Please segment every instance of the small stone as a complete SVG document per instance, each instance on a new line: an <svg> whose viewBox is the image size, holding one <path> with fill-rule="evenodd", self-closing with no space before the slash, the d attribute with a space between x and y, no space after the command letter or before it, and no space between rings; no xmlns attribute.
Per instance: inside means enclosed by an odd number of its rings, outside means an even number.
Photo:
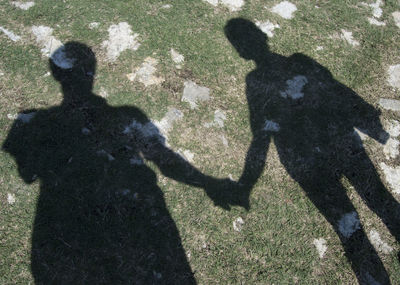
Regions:
<svg viewBox="0 0 400 285"><path fill-rule="evenodd" d="M380 26L385 26L386 24L387 23L378 20L374 18L368 18L369 23L373 25Z"/></svg>
<svg viewBox="0 0 400 285"><path fill-rule="evenodd" d="M371 230L369 234L369 237L371 242L377 251L384 253L384 254L388 254L393 251L393 248L383 241L382 240L379 233L375 230Z"/></svg>
<svg viewBox="0 0 400 285"><path fill-rule="evenodd" d="M392 87L400 89L400 64L396 64L398 65L393 65L389 67L388 72L388 82Z"/></svg>
<svg viewBox="0 0 400 285"><path fill-rule="evenodd" d="M286 19L291 19L294 17L293 14L297 9L296 5L293 4L293 3L286 1L284 1L274 6L271 10L272 12L277 14Z"/></svg>
<svg viewBox="0 0 400 285"><path fill-rule="evenodd" d="M13 1L15 2L11 2L11 4L18 8L22 9L23 10L27 10L34 6L36 4L32 1L24 2L17 1Z"/></svg>
<svg viewBox="0 0 400 285"><path fill-rule="evenodd" d="M170 51L171 57L174 62L178 64L183 63L184 61L184 57L183 55L178 53L177 51L172 48Z"/></svg>
<svg viewBox="0 0 400 285"><path fill-rule="evenodd" d="M400 194L400 167L392 167L388 165L387 165L383 162L381 162L380 165L381 169L382 169L385 176L385 178L387 182L392 189L395 194Z"/></svg>
<svg viewBox="0 0 400 285"><path fill-rule="evenodd" d="M396 11L392 13L392 15L394 19L395 24L399 29L400 27L400 11Z"/></svg>
<svg viewBox="0 0 400 285"><path fill-rule="evenodd" d="M379 101L379 105L385 109L388 110L396 111L400 111L400 100L390 99L380 98Z"/></svg>
<svg viewBox="0 0 400 285"><path fill-rule="evenodd" d="M200 86L199 86L195 83L191 81L186 81L185 83L184 81L184 86L183 95L181 100L185 103L185 101L189 103L191 109L196 109L198 101L203 102L208 101L210 98L210 89L206 87Z"/></svg>
<svg viewBox="0 0 400 285"><path fill-rule="evenodd" d="M100 23L96 22L93 22L89 24L89 29L94 30L92 29L97 29L99 27Z"/></svg>
<svg viewBox="0 0 400 285"><path fill-rule="evenodd" d="M263 22L256 21L255 23L260 29L263 32L269 37L273 37L274 35L274 31L276 28L280 28L281 27L277 24L274 24L268 20L267 20Z"/></svg>
<svg viewBox="0 0 400 285"><path fill-rule="evenodd" d="M357 213L354 211L341 216L343 217L339 220L339 230L344 237L348 238L355 232L359 229L360 229L360 221L359 221Z"/></svg>
<svg viewBox="0 0 400 285"><path fill-rule="evenodd" d="M358 46L361 44L358 41L354 40L352 33L352 32L347 31L343 29L342 28L340 37L354 47Z"/></svg>
<svg viewBox="0 0 400 285"><path fill-rule="evenodd" d="M16 199L15 200L15 195L11 193L7 193L7 200L8 204L13 205L15 203Z"/></svg>
<svg viewBox="0 0 400 285"><path fill-rule="evenodd" d="M244 222L242 218L240 217L239 217L234 221L233 222L233 227L235 231L240 232L243 228Z"/></svg>
<svg viewBox="0 0 400 285"><path fill-rule="evenodd" d="M286 91L281 91L280 94L283 98L291 97L290 98L295 100L304 97L304 93L302 91L303 87L308 83L308 81L306 77L302 75L298 75L286 81L287 87Z"/></svg>
<svg viewBox="0 0 400 285"><path fill-rule="evenodd" d="M324 238L320 238L318 239L314 239L313 243L315 246L319 254L319 257L322 258L323 258L325 253L327 249L326 240Z"/></svg>
<svg viewBox="0 0 400 285"><path fill-rule="evenodd" d="M266 120L265 123L263 130L266 131L277 132L281 129L280 128L279 124L270 120Z"/></svg>

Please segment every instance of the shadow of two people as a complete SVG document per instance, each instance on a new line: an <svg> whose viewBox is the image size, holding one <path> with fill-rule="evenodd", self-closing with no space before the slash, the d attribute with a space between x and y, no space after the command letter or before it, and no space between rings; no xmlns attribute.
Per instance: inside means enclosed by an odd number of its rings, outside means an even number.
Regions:
<svg viewBox="0 0 400 285"><path fill-rule="evenodd" d="M257 66L246 78L246 91L250 112L250 123L253 135L242 175L238 182L217 179L203 174L167 147L160 134L149 136L141 129L146 126L156 129L141 110L133 106L111 107L101 98L91 93L96 62L93 52L83 44L72 42L57 52L65 53L76 60L72 69L65 70L50 62L54 78L61 83L64 99L60 106L38 111L30 124L14 123L3 148L15 157L21 177L29 184L35 175L40 181L41 191L38 202L32 237L32 271L37 283L140 283L193 284L195 280L185 255L177 228L168 211L154 171L143 163L131 166L129 158L143 158L156 164L164 175L188 185L203 188L216 205L229 209L229 205L240 205L248 209L249 194L263 170L270 141L273 136L282 163L337 232L344 246L347 255L360 281L364 257L356 250L361 245L368 250L376 272L372 273L379 280L389 280L386 271L362 228L350 237L342 236L337 221L345 213L355 210L338 179L344 175L351 181L371 209L379 215L394 235L398 238L398 220L392 220L399 206L381 183L373 165L357 140L351 134L354 126L369 130L369 134L383 143L386 139L379 118L379 113L351 90L333 79L329 71L308 57L298 54L287 58L270 52L266 43L267 38L253 23L244 19L232 19L225 26L226 36L242 57L256 62ZM304 98L298 99L282 95L287 79L300 74L307 80ZM278 133L265 130L265 120L272 120L281 127ZM134 189L135 195L125 195L120 189ZM84 127L90 128L90 135L81 134ZM128 133L124 132L125 126L133 126ZM100 149L104 157L97 155Z"/></svg>

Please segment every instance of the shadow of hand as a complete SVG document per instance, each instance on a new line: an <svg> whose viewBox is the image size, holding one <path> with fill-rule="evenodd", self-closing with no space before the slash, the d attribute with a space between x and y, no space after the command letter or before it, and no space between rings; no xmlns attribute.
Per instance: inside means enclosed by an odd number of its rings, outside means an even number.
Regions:
<svg viewBox="0 0 400 285"><path fill-rule="evenodd" d="M243 185L229 179L223 179L209 178L205 186L205 191L209 197L214 201L214 205L218 206L226 210L230 210L231 206L240 206L248 210L250 209L249 202L249 197L250 191Z"/></svg>

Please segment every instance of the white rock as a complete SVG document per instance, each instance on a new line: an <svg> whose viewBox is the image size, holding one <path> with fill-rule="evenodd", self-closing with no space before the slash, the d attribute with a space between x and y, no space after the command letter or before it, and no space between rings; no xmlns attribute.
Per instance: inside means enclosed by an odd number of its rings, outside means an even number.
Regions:
<svg viewBox="0 0 400 285"><path fill-rule="evenodd" d="M354 47L358 46L361 44L358 41L354 40L353 35L352 37L352 32L347 31L343 29L342 28L340 37Z"/></svg>
<svg viewBox="0 0 400 285"><path fill-rule="evenodd" d="M182 119L184 115L181 111L175 108L170 107L167 112L165 116L159 121L155 121L154 123L158 128L162 134L166 137L171 129L172 129L174 123L177 121Z"/></svg>
<svg viewBox="0 0 400 285"><path fill-rule="evenodd" d="M320 51L324 49L324 47L322 46L317 46L316 49L316 51Z"/></svg>
<svg viewBox="0 0 400 285"><path fill-rule="evenodd" d="M183 55L178 53L177 51L172 48L171 48L170 52L172 60L176 63L179 64L184 62L184 57Z"/></svg>
<svg viewBox="0 0 400 285"><path fill-rule="evenodd" d="M226 120L226 116L224 112L221 110L217 109L214 113L214 118L213 122L209 123L204 123L205 127L210 127L214 126L216 127L223 128L224 126L224 121Z"/></svg>
<svg viewBox="0 0 400 285"><path fill-rule="evenodd" d="M397 157L399 154L399 146L400 144L398 140L394 138L389 138L384 145L383 150L384 153L387 159L393 158L393 159Z"/></svg>
<svg viewBox="0 0 400 285"><path fill-rule="evenodd" d="M400 122L395 120L386 120L384 126L385 124L385 131L392 137L398 137L400 134Z"/></svg>
<svg viewBox="0 0 400 285"><path fill-rule="evenodd" d="M12 205L13 204L15 203L16 199L15 200L15 195L11 193L7 193L7 200L8 204Z"/></svg>
<svg viewBox="0 0 400 285"><path fill-rule="evenodd" d="M359 221L357 213L354 211L341 216L343 217L339 220L338 226L339 224L339 230L344 237L349 238L353 233L359 229L360 229L360 221Z"/></svg>
<svg viewBox="0 0 400 285"><path fill-rule="evenodd" d="M143 124L133 119L132 123L126 126L122 134L130 135L137 131L141 133L145 138L157 138L162 144L167 144L167 137L168 133L172 127L174 122L183 118L183 114L180 110L173 108L169 108L169 111L167 113L160 121L150 122Z"/></svg>
<svg viewBox="0 0 400 285"><path fill-rule="evenodd" d="M31 29L36 38L37 43L42 47L41 50L42 54L46 56L51 58L54 64L63 69L67 69L72 68L75 61L75 58L69 58L65 52L65 48L61 42L53 36L52 37L53 29L45 26L33 26Z"/></svg>
<svg viewBox="0 0 400 285"><path fill-rule="evenodd" d="M380 166L384 173L386 181L390 186L395 194L400 194L400 167L394 167L394 168L388 165L381 161Z"/></svg>
<svg viewBox="0 0 400 285"><path fill-rule="evenodd" d="M292 3L287 1L284 1L274 6L271 10L274 13L276 13L282 17L286 19L290 19L294 17L293 13L297 10L297 6Z"/></svg>
<svg viewBox="0 0 400 285"><path fill-rule="evenodd" d="M32 1L24 2L17 1L13 1L15 2L11 2L11 4L18 8L22 9L23 10L27 10L35 5L36 4Z"/></svg>
<svg viewBox="0 0 400 285"><path fill-rule="evenodd" d="M4 33L11 41L16 42L20 40L21 38L21 37L8 30L3 27L0 26L0 31Z"/></svg>
<svg viewBox="0 0 400 285"><path fill-rule="evenodd" d="M387 23L378 20L374 18L370 18L372 17L368 18L369 23L373 25L380 26L385 26L386 24Z"/></svg>
<svg viewBox="0 0 400 285"><path fill-rule="evenodd" d="M147 57L144 61L141 66L135 69L133 73L127 74L127 78L131 81L137 80L145 85L145 87L152 85L157 85L163 82L165 80L161 77L158 77L154 75L156 71L156 66L158 62L155 58Z"/></svg>
<svg viewBox="0 0 400 285"><path fill-rule="evenodd" d="M90 23L88 27L90 28L88 29L94 30L92 29L97 29L99 27L100 23L96 22L91 22L93 23Z"/></svg>
<svg viewBox="0 0 400 285"><path fill-rule="evenodd" d="M277 132L281 129L280 128L279 124L270 120L266 120L265 123L263 130L266 131Z"/></svg>
<svg viewBox="0 0 400 285"><path fill-rule="evenodd" d="M214 6L217 6L218 4L218 0L202 0Z"/></svg>
<svg viewBox="0 0 400 285"><path fill-rule="evenodd" d="M280 27L278 24L274 24L268 20L267 20L263 22L257 21L255 23L260 29L263 32L269 37L273 37L274 35L273 31L277 28L281 28Z"/></svg>
<svg viewBox="0 0 400 285"><path fill-rule="evenodd" d="M390 99L380 98L379 101L379 105L385 109L388 110L396 111L400 111L400 100Z"/></svg>
<svg viewBox="0 0 400 285"><path fill-rule="evenodd" d="M392 13L392 15L394 19L395 24L399 29L400 27L400 11L396 11Z"/></svg>
<svg viewBox="0 0 400 285"><path fill-rule="evenodd" d="M195 162L194 161L194 156L196 155L189 150L178 149L178 154L179 154L187 161L191 163Z"/></svg>
<svg viewBox="0 0 400 285"><path fill-rule="evenodd" d="M109 35L109 39L103 42L102 45L107 51L106 55L108 60L112 62L116 60L123 51L127 50L131 50L135 51L139 48L140 44L137 40L139 34L132 34L131 26L126 22L122 22L116 25L111 25L108 30Z"/></svg>
<svg viewBox="0 0 400 285"><path fill-rule="evenodd" d="M101 87L100 90L99 95L103 98L107 98L109 95L107 91L104 87Z"/></svg>
<svg viewBox="0 0 400 285"><path fill-rule="evenodd" d="M369 238L372 244L375 248L376 250L385 254L388 254L393 251L393 248L383 241L382 240L379 233L375 230L371 230L369 234Z"/></svg>
<svg viewBox="0 0 400 285"><path fill-rule="evenodd" d="M173 5L167 4L164 5L160 7L163 9L170 9L172 6Z"/></svg>
<svg viewBox="0 0 400 285"><path fill-rule="evenodd" d="M18 120L22 122L23 123L29 123L33 118L36 114L36 112L32 112L28 113L10 114L7 114L7 118L11 120Z"/></svg>
<svg viewBox="0 0 400 285"><path fill-rule="evenodd" d="M189 104L191 109L195 109L197 108L197 104L199 101L202 102L208 101L210 98L210 89L206 87L200 86L199 86L195 83L189 80L189 81L184 82L184 86L183 95L181 101L190 103Z"/></svg>
<svg viewBox="0 0 400 285"><path fill-rule="evenodd" d="M294 77L293 78L286 81L287 87L286 91L282 91L281 90L280 95L285 98L289 97L292 99L299 99L305 96L303 92L301 92L303 88L308 82L307 78L303 75L299 75Z"/></svg>
<svg viewBox="0 0 400 285"><path fill-rule="evenodd" d="M233 227L235 231L240 232L243 228L244 222L242 218L240 217L237 218L237 219L233 221Z"/></svg>
<svg viewBox="0 0 400 285"><path fill-rule="evenodd" d="M228 7L229 10L232 11L232 12L241 10L241 9L244 4L244 0L220 0L221 4L227 7Z"/></svg>
<svg viewBox="0 0 400 285"><path fill-rule="evenodd" d="M400 89L400 64L395 65L389 66L387 73L388 73L388 82L392 87Z"/></svg>
<svg viewBox="0 0 400 285"><path fill-rule="evenodd" d="M220 137L221 137L222 144L226 147L228 147L228 141L223 133Z"/></svg>
<svg viewBox="0 0 400 285"><path fill-rule="evenodd" d="M372 10L373 17L378 18L380 18L382 15L383 10L379 7L383 4L382 0L378 0L374 3L368 4L369 3L362 2L361 4L365 5L363 6L367 6L373 9Z"/></svg>
<svg viewBox="0 0 400 285"><path fill-rule="evenodd" d="M313 240L313 244L314 244L318 252L320 258L323 258L325 253L327 250L326 240L323 238L318 238L320 239L315 239Z"/></svg>

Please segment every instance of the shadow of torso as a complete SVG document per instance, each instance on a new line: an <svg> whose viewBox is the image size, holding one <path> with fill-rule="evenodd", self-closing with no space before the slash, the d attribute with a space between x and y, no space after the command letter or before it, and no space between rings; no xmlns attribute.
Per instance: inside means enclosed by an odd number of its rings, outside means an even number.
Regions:
<svg viewBox="0 0 400 285"><path fill-rule="evenodd" d="M334 79L328 70L313 60L301 54L295 54L289 57L271 54L265 64L261 65L246 77L247 89L247 98L249 105L251 127L254 137L264 137L269 140L273 139L278 151L281 162L292 177L301 184L307 180L315 186L319 177L327 183L326 179L336 179L342 175L346 175L353 165L352 160L356 155L362 155L364 159L368 159L362 147L360 139L354 132L354 126L366 131L377 140L383 131L380 127L379 114L374 108L365 102L353 91ZM279 127L279 131L265 130L267 120L276 123Z"/></svg>
<svg viewBox="0 0 400 285"><path fill-rule="evenodd" d="M92 102L78 107L65 104L45 110L39 110L30 123L26 124L16 121L5 143L5 149L15 157L21 175L26 182L30 183L37 178L40 182L41 192L38 200L32 238L32 271L37 284L189 284L195 283L192 272L186 258L177 228L169 213L161 190L157 185L157 177L153 170L144 164L140 155L148 155L149 140L141 137L140 131L130 136L124 134L124 127L135 121L144 124L149 122L145 115L136 107L110 107L101 97L92 96Z"/></svg>

